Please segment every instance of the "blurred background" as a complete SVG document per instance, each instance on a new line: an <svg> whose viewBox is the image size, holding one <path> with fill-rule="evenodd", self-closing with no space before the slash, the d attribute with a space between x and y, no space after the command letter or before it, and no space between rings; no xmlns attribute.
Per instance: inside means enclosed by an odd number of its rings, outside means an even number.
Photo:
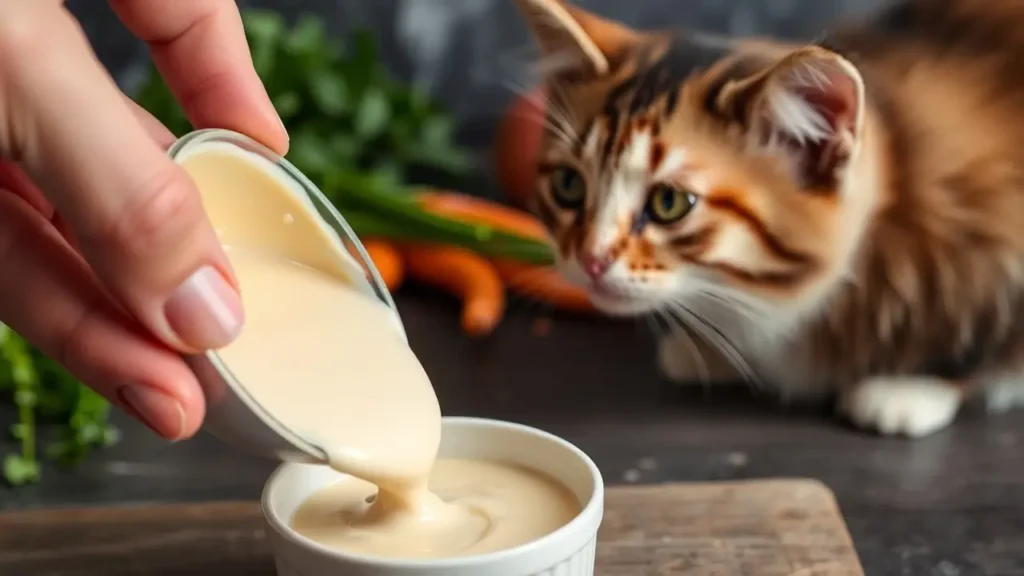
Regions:
<svg viewBox="0 0 1024 576"><path fill-rule="evenodd" d="M565 436L592 455L610 484L800 476L819 478L836 492L868 575L1024 574L1024 469L1015 465L1020 427L1008 417L983 419L969 410L952 429L917 442L885 440L844 428L825 410L786 410L760 399L747 388L679 390L663 381L656 370L651 330L641 322L616 321L566 310L541 298L514 294L499 324L483 336L471 336L460 322L458 302L442 291L407 281L395 294L413 346L433 380L445 415L493 416L537 425ZM534 84L529 68L535 51L511 0L266 0L237 2L259 18L249 32L257 67L266 66L268 88L293 134L291 159L310 175L385 188L413 183L440 186L515 205L497 176L494 142L509 107ZM31 423L40 454L3 472L17 487L0 483L0 510L58 506L256 498L273 464L237 453L206 436L169 446L119 414L110 415L43 360L23 350L38 372L37 394L49 397L55 417ZM582 6L638 27L676 26L730 34L812 39L838 18L864 14L885 0L577 0ZM98 55L126 93L139 98L180 135L186 128L152 77L146 48L124 30L103 1L68 0L67 7L79 17ZM315 68L330 42L342 46L324 80L305 87L272 61L285 53ZM367 110L375 110L381 124L410 126L380 148L374 126L366 125ZM0 392L0 425L26 425L25 411ZM24 438L0 439L1 454L24 457ZM358 103L336 84L360 83ZM342 141L350 131L371 135L359 142ZM377 89L387 103L373 102L366 94ZM374 79L352 80L370 69Z"/></svg>
<svg viewBox="0 0 1024 576"><path fill-rule="evenodd" d="M399 78L432 95L457 119L462 140L475 146L487 146L494 131L495 120L513 96L512 88L522 88L531 81L528 64L535 51L512 2L506 0L244 0L237 3L244 8L270 8L292 20L303 13L321 16L329 34L340 38L357 29L370 30L379 44L382 63ZM638 27L687 27L738 35L764 35L791 38L812 38L837 17L865 13L884 0L584 0L579 5ZM81 20L102 62L107 65L125 91L133 94L145 77L148 63L145 47L127 34L103 2L71 0L66 3Z"/></svg>

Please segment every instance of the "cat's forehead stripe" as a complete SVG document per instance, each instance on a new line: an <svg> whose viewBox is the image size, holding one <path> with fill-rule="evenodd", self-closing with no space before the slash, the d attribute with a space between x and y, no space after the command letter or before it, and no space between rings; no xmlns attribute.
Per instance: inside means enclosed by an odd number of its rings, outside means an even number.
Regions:
<svg viewBox="0 0 1024 576"><path fill-rule="evenodd" d="M599 119L592 122L588 128L583 139L584 144L582 150L582 156L586 158L592 159L596 158L599 150L599 145L602 134L602 123Z"/></svg>
<svg viewBox="0 0 1024 576"><path fill-rule="evenodd" d="M695 73L709 68L731 53L731 49L727 44L702 42L697 37L681 35L669 39L661 56L647 65L642 67L613 90L609 96L606 107L606 114L610 117L614 117L623 112L628 115L635 115L649 108L660 98L665 95L669 96L665 103L666 113L671 114L677 104L677 91L684 81Z"/></svg>
<svg viewBox="0 0 1024 576"><path fill-rule="evenodd" d="M634 173L641 173L645 174L649 171L652 142L650 131L641 131L633 134L628 145L623 151L620 161L621 169Z"/></svg>
<svg viewBox="0 0 1024 576"><path fill-rule="evenodd" d="M637 132L649 130L653 140L657 142L661 129L660 121L674 113L680 101L681 92L686 81L697 74L710 73L727 78L746 73L753 69L748 55L734 52L734 46L726 42L705 41L701 36L683 35L670 38L651 46L637 55L638 66L636 71L612 89L601 112L587 130L579 143L580 150L599 164L604 165L623 158ZM649 170L653 172L660 166L667 152L659 141L648 156Z"/></svg>
<svg viewBox="0 0 1024 576"><path fill-rule="evenodd" d="M676 147L670 149L660 164L656 166L652 166L652 172L654 180L667 180L675 173L684 167L687 162L687 155L684 149Z"/></svg>

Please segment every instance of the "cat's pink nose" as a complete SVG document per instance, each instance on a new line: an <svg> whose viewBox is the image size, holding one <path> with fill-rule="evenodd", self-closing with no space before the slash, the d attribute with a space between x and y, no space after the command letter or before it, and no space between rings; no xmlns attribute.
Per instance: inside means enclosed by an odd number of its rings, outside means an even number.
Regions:
<svg viewBox="0 0 1024 576"><path fill-rule="evenodd" d="M602 277L608 270L611 266L612 260L606 257L600 257L588 254L584 254L580 256L580 262L584 271L592 280L596 280Z"/></svg>

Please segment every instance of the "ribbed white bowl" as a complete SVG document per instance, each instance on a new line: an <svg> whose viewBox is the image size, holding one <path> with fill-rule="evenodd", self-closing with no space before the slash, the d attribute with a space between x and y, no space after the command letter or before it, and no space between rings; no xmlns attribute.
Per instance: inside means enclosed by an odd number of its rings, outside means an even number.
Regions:
<svg viewBox="0 0 1024 576"><path fill-rule="evenodd" d="M583 510L573 521L552 533L522 546L490 554L459 558L421 561L382 559L333 551L301 536L290 528L290 521L295 511L311 494L341 477L326 467L301 464L283 464L267 480L262 499L263 509L269 528L268 535L280 576L593 576L597 534L603 516L604 488L600 472L588 456L568 442L545 432L521 425L493 420L445 417L439 457L496 460L531 467L561 481L574 493L583 505Z"/></svg>

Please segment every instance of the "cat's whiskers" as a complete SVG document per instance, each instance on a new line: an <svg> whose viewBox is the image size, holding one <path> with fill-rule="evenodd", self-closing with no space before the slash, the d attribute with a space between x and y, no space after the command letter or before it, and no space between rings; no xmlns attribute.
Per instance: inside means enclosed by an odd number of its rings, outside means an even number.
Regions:
<svg viewBox="0 0 1024 576"><path fill-rule="evenodd" d="M708 302L713 303L719 306L724 310L736 313L753 324L757 324L766 318L766 313L762 308L752 305L742 299L715 289L699 288L695 293Z"/></svg>
<svg viewBox="0 0 1024 576"><path fill-rule="evenodd" d="M728 322L734 324L735 328L745 333L753 332L755 336L766 338L777 336L768 328L774 326L771 313L766 307L757 305L741 295L731 293L720 288L714 288L698 287L693 294L698 297L693 299L696 305L704 307L713 306L720 325Z"/></svg>
<svg viewBox="0 0 1024 576"><path fill-rule="evenodd" d="M569 101L562 86L556 82L546 82L543 87L558 97L552 99L537 89L536 78L542 81L579 64L578 57L570 51L543 55L533 60L528 76L532 81L519 80L509 77L502 78L501 84L515 94L527 98L532 105L542 126L548 128L569 147L574 144L578 135L579 120L574 109L559 103Z"/></svg>
<svg viewBox="0 0 1024 576"><path fill-rule="evenodd" d="M687 348L696 366L698 379L704 389L706 396L709 392L712 383L709 369L707 364L687 326L663 310L655 309L652 314L662 319L666 324L666 331L669 335L664 337L678 338Z"/></svg>
<svg viewBox="0 0 1024 576"><path fill-rule="evenodd" d="M515 116L524 120L535 122L543 128L547 128L563 143L571 146L578 136L573 119L573 112L569 111L566 107L536 91L536 86L518 83L512 79L506 78L501 81L502 86L508 89L514 94L524 97L531 104L529 116L521 114ZM554 85L552 89L559 90Z"/></svg>
<svg viewBox="0 0 1024 576"><path fill-rule="evenodd" d="M637 317L638 322L641 318L644 321L648 328L655 337L658 338L662 337L667 328L660 325L660 319L656 311L646 313L642 314Z"/></svg>
<svg viewBox="0 0 1024 576"><path fill-rule="evenodd" d="M565 102L569 101L567 94L561 84L557 83L549 83L548 90L552 91L558 98L553 100L549 105L568 122L570 126L581 126L580 118L576 115L576 110L570 107L558 104L558 102ZM541 95L535 95L535 98L540 101Z"/></svg>
<svg viewBox="0 0 1024 576"><path fill-rule="evenodd" d="M515 113L512 117L538 125L543 129L550 131L555 137L558 140L567 146L571 146L576 139L574 130L569 123L560 117L556 109L552 109L550 113L546 113L542 110L531 110L525 113Z"/></svg>
<svg viewBox="0 0 1024 576"><path fill-rule="evenodd" d="M700 311L680 301L670 301L667 306L669 310L678 321L698 332L705 341L719 349L725 355L727 360L739 371L740 375L745 381L753 386L755 390L761 387L760 379L744 356L726 335L717 324Z"/></svg>

